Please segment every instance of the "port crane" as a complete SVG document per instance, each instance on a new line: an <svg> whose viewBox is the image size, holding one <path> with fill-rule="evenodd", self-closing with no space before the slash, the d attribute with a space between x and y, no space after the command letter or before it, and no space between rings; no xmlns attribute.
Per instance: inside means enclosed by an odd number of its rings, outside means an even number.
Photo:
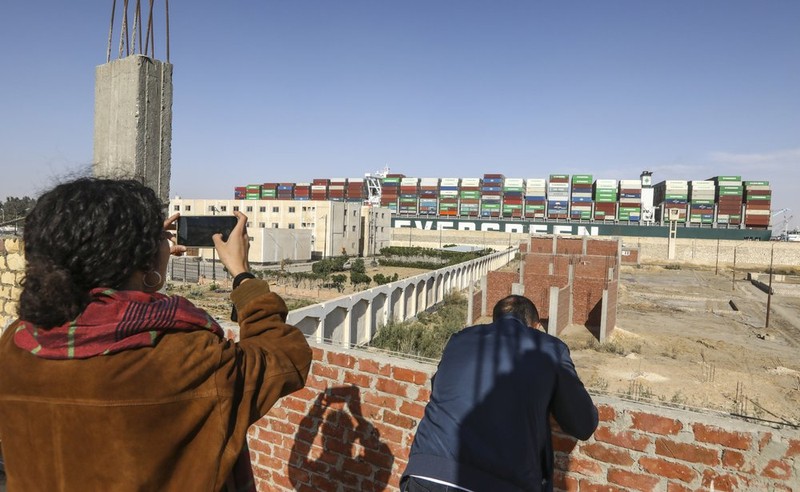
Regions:
<svg viewBox="0 0 800 492"><path fill-rule="evenodd" d="M788 225L791 220L794 217L788 214L792 211L788 208L784 208L779 210L772 213L772 217L773 221L779 215L783 214L782 226L781 230L781 234L776 236L783 238L788 232Z"/></svg>

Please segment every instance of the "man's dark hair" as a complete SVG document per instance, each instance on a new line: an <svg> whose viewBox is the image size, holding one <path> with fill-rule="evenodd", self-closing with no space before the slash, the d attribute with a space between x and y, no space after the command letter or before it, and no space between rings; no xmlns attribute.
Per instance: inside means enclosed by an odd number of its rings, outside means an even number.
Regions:
<svg viewBox="0 0 800 492"><path fill-rule="evenodd" d="M164 213L161 204L154 191L137 181L83 178L59 185L39 198L33 210L27 216L23 235L26 267L19 307L20 318L44 328L58 326L77 317L90 301L89 290L98 287L121 288L135 271L153 269L163 232Z"/></svg>
<svg viewBox="0 0 800 492"><path fill-rule="evenodd" d="M512 316L522 321L527 325L532 327L539 322L539 317L538 312L534 304L526 297L518 295L510 295L498 301L493 310L493 321L497 321L506 316Z"/></svg>

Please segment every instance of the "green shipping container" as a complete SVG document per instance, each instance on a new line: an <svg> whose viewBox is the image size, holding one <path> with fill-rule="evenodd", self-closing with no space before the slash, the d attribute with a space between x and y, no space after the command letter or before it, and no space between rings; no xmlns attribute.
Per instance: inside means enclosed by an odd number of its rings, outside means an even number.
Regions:
<svg viewBox="0 0 800 492"><path fill-rule="evenodd" d="M747 198L748 201L752 201L759 200L767 201L771 200L771 195L748 195Z"/></svg>
<svg viewBox="0 0 800 492"><path fill-rule="evenodd" d="M769 181L744 181L744 185L747 186L769 186Z"/></svg>
<svg viewBox="0 0 800 492"><path fill-rule="evenodd" d="M718 176L717 179L718 182L736 182L741 181L741 176L735 176L732 175L728 176Z"/></svg>

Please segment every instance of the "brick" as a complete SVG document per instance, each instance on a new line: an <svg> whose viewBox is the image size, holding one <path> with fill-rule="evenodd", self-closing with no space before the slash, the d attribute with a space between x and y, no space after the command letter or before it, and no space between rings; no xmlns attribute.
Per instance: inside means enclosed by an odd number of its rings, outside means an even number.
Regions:
<svg viewBox="0 0 800 492"><path fill-rule="evenodd" d="M327 389L329 385L329 381L325 379L313 376L314 375L309 375L306 380L306 388L318 390L323 391Z"/></svg>
<svg viewBox="0 0 800 492"><path fill-rule="evenodd" d="M763 470L761 475L767 477L782 480L789 480L792 476L792 465L786 462L779 460L770 460L767 465Z"/></svg>
<svg viewBox="0 0 800 492"><path fill-rule="evenodd" d="M689 488L681 484L674 482L668 482L667 487L667 492L694 492Z"/></svg>
<svg viewBox="0 0 800 492"><path fill-rule="evenodd" d="M403 431L399 429L385 425L380 422L376 422L373 424L379 434L379 439L383 442L388 444L391 443L397 443L402 442L403 435Z"/></svg>
<svg viewBox="0 0 800 492"><path fill-rule="evenodd" d="M672 435L676 434L683 429L683 425L680 421L655 415L639 412L631 412L632 422L632 427L638 430L665 435Z"/></svg>
<svg viewBox="0 0 800 492"><path fill-rule="evenodd" d="M393 425L401 428L408 429L412 429L416 424L415 420L403 415L398 414L394 412L386 410L388 411L384 411L383 420L385 423Z"/></svg>
<svg viewBox="0 0 800 492"><path fill-rule="evenodd" d="M362 476L367 477L371 476L373 470L371 465L367 462L359 458L354 459L349 459L344 461L343 465L343 469L353 474Z"/></svg>
<svg viewBox="0 0 800 492"><path fill-rule="evenodd" d="M364 402L376 405L376 406L392 410L397 408L398 399L392 396L370 392L365 392L363 395L363 402Z"/></svg>
<svg viewBox="0 0 800 492"><path fill-rule="evenodd" d="M562 452L568 454L574 449L577 444L577 439L560 433L553 433L552 438L553 447L554 451L558 452Z"/></svg>
<svg viewBox="0 0 800 492"><path fill-rule="evenodd" d="M566 456L563 470L570 473L570 474L575 473L588 476L601 477L603 473L602 467L597 463L593 461L573 456Z"/></svg>
<svg viewBox="0 0 800 492"><path fill-rule="evenodd" d="M408 390L408 386L404 383L397 382L391 379L379 378L376 383L376 389L383 392L392 394L403 397L407 397Z"/></svg>
<svg viewBox="0 0 800 492"><path fill-rule="evenodd" d="M715 450L691 444L674 442L663 438L656 439L655 453L658 455L694 463L701 463L712 466L719 465L719 453Z"/></svg>
<svg viewBox="0 0 800 492"><path fill-rule="evenodd" d="M421 385L428 381L428 376L426 373L409 369L397 367L392 368L392 374L393 378L397 380L406 382L410 382Z"/></svg>
<svg viewBox="0 0 800 492"><path fill-rule="evenodd" d="M283 398L279 401L281 406L286 409L296 412L302 413L306 413L310 409L309 400L303 400L292 395Z"/></svg>
<svg viewBox="0 0 800 492"><path fill-rule="evenodd" d="M599 421L614 421L616 418L616 412L612 406L606 405L597 406Z"/></svg>
<svg viewBox="0 0 800 492"><path fill-rule="evenodd" d="M687 483L693 481L697 475L694 470L685 465L664 460L659 458L641 457L639 463L643 470L650 474L668 478L677 479Z"/></svg>
<svg viewBox="0 0 800 492"><path fill-rule="evenodd" d="M759 445L759 451L763 451L764 447L772 440L772 433L770 432L763 432L760 437L758 445Z"/></svg>
<svg viewBox="0 0 800 492"><path fill-rule="evenodd" d="M349 372L345 372L344 379L344 383L348 384L353 385L362 389L370 388L372 380L370 376L363 374L359 374L347 371Z"/></svg>
<svg viewBox="0 0 800 492"><path fill-rule="evenodd" d="M609 447L598 443L591 443L589 444L585 444L580 447L580 451L590 457L607 463L629 466L635 462L628 451Z"/></svg>
<svg viewBox="0 0 800 492"><path fill-rule="evenodd" d="M727 449L723 450L722 457L722 465L727 468L731 468L737 470L741 470L745 463L745 457L743 453Z"/></svg>
<svg viewBox="0 0 800 492"><path fill-rule="evenodd" d="M406 415L414 418L418 420L422 419L424 415L425 406L417 403L403 402L400 406L400 412Z"/></svg>
<svg viewBox="0 0 800 492"><path fill-rule="evenodd" d="M364 402L360 405L361 411L361 416L368 421L379 420L382 413L382 407L372 404Z"/></svg>
<svg viewBox="0 0 800 492"><path fill-rule="evenodd" d="M648 492L654 490L660 481L658 478L631 472L614 468L610 468L608 472L607 477L609 482L632 489L644 492Z"/></svg>
<svg viewBox="0 0 800 492"><path fill-rule="evenodd" d="M338 381L340 372L338 368L333 366L328 366L320 364L313 364L311 372L313 375Z"/></svg>
<svg viewBox="0 0 800 492"><path fill-rule="evenodd" d="M789 442L788 448L785 454L786 458L792 457L800 454L800 439L790 439Z"/></svg>
<svg viewBox="0 0 800 492"><path fill-rule="evenodd" d="M556 470L553 476L553 484L555 489L567 492L578 492L579 488L578 480L560 471Z"/></svg>
<svg viewBox="0 0 800 492"><path fill-rule="evenodd" d="M430 399L431 393L430 389L426 388L418 388L418 392L417 401L419 401L427 403Z"/></svg>
<svg viewBox="0 0 800 492"><path fill-rule="evenodd" d="M617 487L606 483L601 484L595 483L591 481L582 479L579 483L580 487L579 488L580 492L627 492L627 490L622 488Z"/></svg>
<svg viewBox="0 0 800 492"><path fill-rule="evenodd" d="M387 364L381 364L369 359L358 359L358 370L369 373L384 376L391 376L391 366Z"/></svg>
<svg viewBox="0 0 800 492"><path fill-rule="evenodd" d="M602 426L597 428L594 434L595 440L638 451L645 451L652 441L649 437L638 434L631 431L626 431L614 432L608 427Z"/></svg>
<svg viewBox="0 0 800 492"><path fill-rule="evenodd" d="M356 359L350 355L332 352L327 353L327 359L328 363L338 366L343 367L350 369L353 369L355 366Z"/></svg>
<svg viewBox="0 0 800 492"><path fill-rule="evenodd" d="M713 488L715 492L732 492L747 489L742 489L736 476L718 473L713 470L708 469L703 472L701 486L707 489L711 488L713 483Z"/></svg>
<svg viewBox="0 0 800 492"><path fill-rule="evenodd" d="M751 444L752 438L749 434L738 432L727 431L714 426L709 426L699 423L692 424L694 435L696 440L702 442L717 444L730 448L745 450L749 449Z"/></svg>
<svg viewBox="0 0 800 492"><path fill-rule="evenodd" d="M324 359L324 354L325 352L321 349L316 347L312 347L312 360L317 361L323 361Z"/></svg>

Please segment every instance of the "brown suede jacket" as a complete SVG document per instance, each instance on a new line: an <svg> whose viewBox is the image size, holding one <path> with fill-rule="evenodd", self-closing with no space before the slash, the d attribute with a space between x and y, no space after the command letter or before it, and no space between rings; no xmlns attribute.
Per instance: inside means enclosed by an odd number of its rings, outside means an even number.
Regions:
<svg viewBox="0 0 800 492"><path fill-rule="evenodd" d="M214 492L222 490L246 438L248 426L267 413L279 398L303 387L310 367L312 353L301 331L284 323L287 311L284 301L261 280L244 281L231 295L240 317L241 342L222 340L207 330L165 334L155 347L137 349L80 360L45 360L18 348L13 341L15 323L0 337L0 433L9 491L165 491Z"/></svg>

